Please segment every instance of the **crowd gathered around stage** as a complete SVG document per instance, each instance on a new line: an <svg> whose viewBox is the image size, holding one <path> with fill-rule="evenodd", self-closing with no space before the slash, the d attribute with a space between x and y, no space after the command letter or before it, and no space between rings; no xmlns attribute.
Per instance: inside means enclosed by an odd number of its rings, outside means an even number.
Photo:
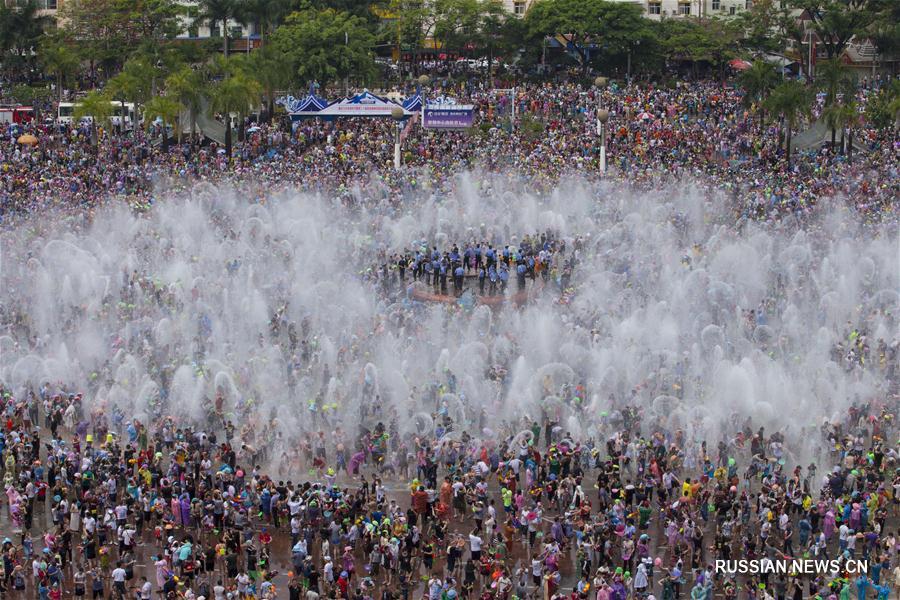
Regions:
<svg viewBox="0 0 900 600"><path fill-rule="evenodd" d="M599 178L600 143L595 116L599 107L611 112L607 130L608 178L647 189L692 177L705 192L725 190L734 200L736 214L759 218L805 212L824 196L840 198L861 211L877 215L892 207L897 193L897 140L891 130L876 130L865 122L865 104L888 81L861 79L856 100L863 110L859 125L837 136L848 152L821 143L795 150L791 166L785 158L782 124L744 102L741 87L716 81L679 82L666 87L646 82L612 85L602 90L573 84L533 84L502 91L465 86L428 90L477 106L475 127L466 131L425 131L416 124L404 134L402 171L393 170L393 124L387 119L304 120L293 125L285 118L251 128L244 141L236 141L232 161L218 144L190 145L186 127L183 141L163 152L156 131L118 133L114 127L101 128L97 147L89 124L60 126L52 122L2 125L0 205L5 216L47 206L72 207L93 206L109 198L125 200L140 208L156 202L164 191L188 187L199 181L229 180L247 186L248 192L259 196L289 187L323 190L340 189L349 197L355 185L401 201L405 194L414 193L427 181L446 182L451 175L472 168L525 176L538 190L569 174ZM34 133L39 142L31 147L16 142L23 133ZM822 113L824 99L820 94L811 118ZM796 134L809 125L798 122Z"/></svg>
<svg viewBox="0 0 900 600"><path fill-rule="evenodd" d="M0 383L0 472L5 492L0 527L3 597L228 600L340 598L350 600L686 600L884 600L900 590L900 339L897 335L896 291L875 284L889 279L867 255L846 260L869 275L846 299L831 292L837 260L814 272L802 245L804 218L824 202L879 240L896 218L900 176L896 133L856 126L850 153L823 145L795 150L790 165L779 143L780 125L744 103L741 89L714 80L660 87L644 82L589 89L572 84L522 85L513 93L467 88L431 90L477 106L476 126L465 132L424 131L413 123L403 136L403 168L393 169L393 123L361 119L260 123L228 156L218 145L173 144L165 153L150 132L101 131L95 148L89 126L3 125L0 147L0 216L10 230L24 217L31 224L2 239L5 248L27 248L3 284L14 302L0 303L0 351L20 356ZM62 281L74 299L94 282L44 271L57 255L35 241L54 232L41 211L81 216L108 202L126 202L143 213L201 182L234 184L253 205L294 187L332 195L348 224L368 205L375 225L410 201L453 193L453 176L466 170L485 175L479 194L505 176L539 196L569 176L654 191L682 181L698 194L728 199L731 211L690 216L675 210L645 228L673 230L686 254L669 264L639 253L645 240L624 214L587 214L581 236L548 230L510 231L500 220L443 235L422 223L423 238L388 245L372 225L368 242L329 239L336 269L358 270L376 309L339 316L338 333L316 327L328 290L297 320L281 273L241 266L277 255L285 274L310 257L286 251L277 236L238 227L214 205L195 230L214 222L216 237L257 246L240 256L230 247L224 267L169 286L143 267L158 245L175 264L182 249L157 223L134 229L134 256L117 257L112 243L95 262L72 245L61 253L113 270L97 303L19 296L38 272ZM801 352L789 329L807 305L815 305L820 337L834 336L823 373L857 383L860 390L819 422L773 428L752 410L713 416L711 394L694 370L728 356L748 371L759 356L790 371ZM668 331L641 332L666 302L650 302L654 285L667 273L676 281L692 279L672 305L697 295L697 321L675 336L679 352L648 350L640 356L640 384L604 386L593 379L583 355L611 339L612 323L628 322L629 342L609 351L625 353ZM753 226L760 219L758 240L800 224L795 245L764 258L781 264L760 276L750 297L718 282L712 253ZM397 336L399 352L439 342L464 347L463 369L445 360L388 403L371 371L386 331ZM546 356L509 314L458 305L432 312L427 301L473 289L481 296L505 296L546 284L556 298L529 315L560 310L560 320L534 324L551 338ZM255 293L245 306L266 313L267 326L230 346L212 334L211 314L243 268ZM63 340L99 339L97 370L64 380L36 379ZM254 380L262 364L277 365L303 420L286 436ZM715 565L736 558L772 563L804 559L833 559L835 568L815 573L727 573ZM593 286L625 291L600 307L565 307L583 263L595 267ZM100 397L133 373L154 379L141 414L125 410L135 399ZM537 387L515 386L511 378L517 357L533 349L550 368ZM172 398L185 393L186 379L216 390L202 399L203 419L183 420ZM606 133L608 169L601 173L596 110L610 110ZM202 306L197 332L172 332L175 315ZM488 381L496 398L466 397L466 378ZM831 323L828 309L839 302L854 303L853 321ZM527 393L540 398L540 407L499 412ZM856 95L861 106L885 81L861 81ZM811 242L817 250L840 245L833 227ZM710 237L709 249L685 232L690 218ZM65 321L54 329L35 306L45 303ZM90 227L71 218L64 233L74 239ZM242 364L239 345L254 351L253 364ZM37 144L17 143L23 133L33 133ZM159 341L184 333L185 343ZM866 560L865 574L848 565ZM629 249L618 256L603 244Z"/></svg>

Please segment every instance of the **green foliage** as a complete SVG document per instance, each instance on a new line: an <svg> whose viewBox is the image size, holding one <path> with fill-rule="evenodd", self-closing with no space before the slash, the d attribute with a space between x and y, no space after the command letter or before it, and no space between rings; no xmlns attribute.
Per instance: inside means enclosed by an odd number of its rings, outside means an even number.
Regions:
<svg viewBox="0 0 900 600"><path fill-rule="evenodd" d="M93 91L86 96L75 105L74 112L74 119L81 119L87 117L91 117L96 121L101 121L110 117L113 113L113 108L110 97L101 91Z"/></svg>
<svg viewBox="0 0 900 600"><path fill-rule="evenodd" d="M194 25L207 25L212 30L222 32L222 47L223 53L227 58L229 51L229 42L230 38L229 21L233 21L241 23L245 22L246 14L238 0L197 0L197 11L194 21Z"/></svg>
<svg viewBox="0 0 900 600"><path fill-rule="evenodd" d="M526 114L521 119L519 128L521 133L524 138L532 141L540 139L544 134L545 127L544 123L530 115Z"/></svg>
<svg viewBox="0 0 900 600"><path fill-rule="evenodd" d="M46 73L56 78L58 99L61 99L63 87L67 80L78 72L80 60L73 48L60 35L44 37L38 49L38 58Z"/></svg>
<svg viewBox="0 0 900 600"><path fill-rule="evenodd" d="M758 60L753 63L751 67L742 73L739 77L740 84L743 88L745 92L743 99L745 106L749 106L763 102L768 96L769 92L774 88L778 80L778 76L773 66L767 62Z"/></svg>
<svg viewBox="0 0 900 600"><path fill-rule="evenodd" d="M740 34L740 25L736 22L719 19L711 19L700 22L691 20L668 20L661 24L660 32L663 49L669 59L695 62L705 61L721 69L730 58L735 57L735 50Z"/></svg>
<svg viewBox="0 0 900 600"><path fill-rule="evenodd" d="M277 28L290 11L291 5L290 0L243 0L238 7L242 22L255 24L260 34L261 45L264 45L268 35Z"/></svg>
<svg viewBox="0 0 900 600"><path fill-rule="evenodd" d="M28 75L34 62L33 50L38 47L45 30L50 25L50 20L39 13L38 4L31 0L25 4L16 8L8 8L5 2L0 3L0 70L10 76Z"/></svg>
<svg viewBox="0 0 900 600"><path fill-rule="evenodd" d="M839 94L849 95L854 93L856 83L855 78L847 67L842 63L840 59L835 58L824 61L817 66L816 71L816 83L819 90L825 92L826 96L825 101L827 105L837 104Z"/></svg>
<svg viewBox="0 0 900 600"><path fill-rule="evenodd" d="M643 18L641 6L631 3L608 2L604 0L539 0L528 11L525 20L530 35L535 38L543 38L547 36L560 36L573 47L579 58L579 63L585 71L589 61L589 44L594 43L602 46L605 52L611 54L625 54L636 42L654 37L650 23Z"/></svg>
<svg viewBox="0 0 900 600"><path fill-rule="evenodd" d="M230 158L232 149L231 142L231 123L230 114L235 113L243 115L250 111L259 101L261 90L259 83L240 70L236 68L232 74L228 74L225 78L213 85L210 89L210 96L209 109L210 113L220 113L225 116L226 130L226 153Z"/></svg>
<svg viewBox="0 0 900 600"><path fill-rule="evenodd" d="M363 19L350 13L327 9L320 11L309 10L302 12L296 12L287 17L285 23L274 32L271 39L272 45L290 62L296 81L302 84L315 81L324 86L332 82L351 77L364 80L374 73L373 47L375 38Z"/></svg>
<svg viewBox="0 0 900 600"><path fill-rule="evenodd" d="M797 81L786 81L775 88L764 104L765 108L773 114L780 115L786 123L786 154L789 165L791 158L791 137L792 131L801 117L808 116L811 112L813 97L813 91Z"/></svg>
<svg viewBox="0 0 900 600"><path fill-rule="evenodd" d="M18 102L25 105L32 105L49 100L52 95L52 91L47 87L38 87L27 85L17 85L12 88L10 96Z"/></svg>
<svg viewBox="0 0 900 600"><path fill-rule="evenodd" d="M142 44L157 45L170 42L180 30L179 17L182 13L181 5L175 0L79 0L62 4L59 13L65 27L65 34L77 47L85 60L99 63L109 72L115 72Z"/></svg>
<svg viewBox="0 0 900 600"><path fill-rule="evenodd" d="M900 80L896 79L890 85L885 87L876 95L868 100L866 107L865 117L867 122L876 127L881 129L894 128L900 119Z"/></svg>
<svg viewBox="0 0 900 600"><path fill-rule="evenodd" d="M163 150L168 151L168 138L166 126L173 125L178 129L180 125L179 120L181 109L181 104L174 98L167 96L156 96L146 103L144 115L145 115L145 125L149 128L153 121L159 118L162 122L163 126L161 130Z"/></svg>
<svg viewBox="0 0 900 600"><path fill-rule="evenodd" d="M774 88L765 103L766 108L774 114L781 115L786 121L792 125L796 124L800 117L810 114L813 100L813 92L801 83L794 81L786 81Z"/></svg>
<svg viewBox="0 0 900 600"><path fill-rule="evenodd" d="M883 0L792 0L791 6L805 11L812 21L812 26L827 54L828 58L839 58L854 36L866 34L877 18L884 5Z"/></svg>
<svg viewBox="0 0 900 600"><path fill-rule="evenodd" d="M284 60L280 52L269 44L248 55L244 55L238 58L237 68L241 70L250 78L258 82L266 101L266 108L267 118L271 119L274 108L275 91L288 87L292 78L292 71L289 63Z"/></svg>
<svg viewBox="0 0 900 600"><path fill-rule="evenodd" d="M188 111L192 134L196 127L196 121L202 110L205 80L197 70L185 65L178 70L169 75L165 81L166 96L176 101L182 110Z"/></svg>

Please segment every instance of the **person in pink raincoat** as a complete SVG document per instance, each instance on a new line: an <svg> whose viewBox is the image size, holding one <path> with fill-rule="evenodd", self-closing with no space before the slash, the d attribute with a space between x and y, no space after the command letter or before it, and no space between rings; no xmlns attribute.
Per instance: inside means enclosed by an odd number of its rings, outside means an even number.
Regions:
<svg viewBox="0 0 900 600"><path fill-rule="evenodd" d="M836 524L835 517L833 509L829 509L826 513L823 520L823 533L825 534L826 540L830 540L834 533L836 528Z"/></svg>
<svg viewBox="0 0 900 600"><path fill-rule="evenodd" d="M16 528L21 528L22 524L22 498L18 491L12 486L8 486L6 492L8 499L10 516Z"/></svg>

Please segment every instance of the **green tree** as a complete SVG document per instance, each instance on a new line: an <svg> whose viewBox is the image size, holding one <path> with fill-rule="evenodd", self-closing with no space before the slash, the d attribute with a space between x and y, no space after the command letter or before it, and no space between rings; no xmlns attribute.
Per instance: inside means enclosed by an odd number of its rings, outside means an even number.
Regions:
<svg viewBox="0 0 900 600"><path fill-rule="evenodd" d="M125 9L130 9L129 16L132 23L139 33L142 43L157 42L174 39L181 32L182 26L178 18L186 13L183 6L175 0L125 0Z"/></svg>
<svg viewBox="0 0 900 600"><path fill-rule="evenodd" d="M175 100L188 114L192 139L196 136L196 121L203 108L203 92L205 81L198 71L186 65L168 76L165 83L167 97ZM182 127L178 127L178 141L181 142Z"/></svg>
<svg viewBox="0 0 900 600"><path fill-rule="evenodd" d="M270 45L264 46L250 54L240 58L239 68L245 72L247 76L259 83L266 102L266 120L270 121L274 112L275 92L288 86L291 79L292 72L289 64L284 59L282 54Z"/></svg>
<svg viewBox="0 0 900 600"><path fill-rule="evenodd" d="M477 41L477 45L487 53L487 77L490 87L493 87L493 66L496 51L503 52L506 40L505 35L506 22L511 19L520 20L509 15L505 10L500 0L481 0L480 20Z"/></svg>
<svg viewBox="0 0 900 600"><path fill-rule="evenodd" d="M62 101L62 93L64 84L67 78L76 74L80 63L79 57L66 41L59 36L48 36L43 39L38 51L38 57L46 73L55 76L58 96L58 101Z"/></svg>
<svg viewBox="0 0 900 600"><path fill-rule="evenodd" d="M661 26L663 48L670 60L690 61L696 75L700 62L710 63L723 77L725 64L733 56L740 34L739 23L720 19L710 19L703 21L668 20Z"/></svg>
<svg viewBox="0 0 900 600"><path fill-rule="evenodd" d="M433 6L436 15L435 30L435 36L446 50L454 50L461 54L466 53L466 49L473 46L480 29L480 17L481 3L477 0L435 0Z"/></svg>
<svg viewBox="0 0 900 600"><path fill-rule="evenodd" d="M244 22L254 24L260 37L260 47L265 46L267 35L277 28L290 11L291 4L290 0L243 0L239 7Z"/></svg>
<svg viewBox="0 0 900 600"><path fill-rule="evenodd" d="M74 119L79 120L86 118L90 118L91 122L91 130L92 142L95 146L99 144L98 133L98 121L106 123L113 113L113 106L111 102L110 97L101 91L96 90L90 93L77 104L74 109Z"/></svg>
<svg viewBox="0 0 900 600"><path fill-rule="evenodd" d="M136 16L136 10L144 0L79 0L63 3L58 11L61 22L65 24L65 31L72 41L77 42L77 47L83 58L89 62L92 76L99 67L108 76L116 73L144 39L147 27Z"/></svg>
<svg viewBox="0 0 900 600"><path fill-rule="evenodd" d="M168 152L169 148L167 126L171 125L175 128L176 138L181 139L179 118L181 110L181 104L176 100L167 96L155 96L147 102L144 113L145 117L145 124L148 130L154 120L159 118L162 124L161 131L162 146L163 152Z"/></svg>
<svg viewBox="0 0 900 600"><path fill-rule="evenodd" d="M548 36L560 36L569 44L576 54L583 72L586 73L590 59L590 44L595 44L603 48L605 52L612 54L622 54L627 52L635 41L646 35L646 23L642 21L642 10L640 6L630 3L607 2L606 0L539 0L526 12L525 21L531 37L543 39Z"/></svg>
<svg viewBox="0 0 900 600"><path fill-rule="evenodd" d="M135 120L139 121L142 107L152 96L153 81L155 76L155 68L138 59L132 59L127 62L119 73L107 81L104 90L107 97L120 102L123 114L125 113L125 102L132 102L135 106ZM124 123L120 123L120 127L124 127Z"/></svg>
<svg viewBox="0 0 900 600"><path fill-rule="evenodd" d="M741 12L735 17L735 21L743 33L740 40L740 46L754 53L769 53L783 56L785 49L785 37L780 20L783 14L781 3L776 0L757 0L752 2L748 9Z"/></svg>
<svg viewBox="0 0 900 600"><path fill-rule="evenodd" d="M841 100L843 95L844 101L851 101L855 91L855 80L847 67L839 59L835 58L822 62L817 69L816 80L819 90L825 92L825 108L822 114L831 130L831 147L834 151L836 140L836 131L843 128L847 113L843 109Z"/></svg>
<svg viewBox="0 0 900 600"><path fill-rule="evenodd" d="M578 55L579 63L586 72L589 58L588 42L595 35L599 18L596 1L590 0L583 2L579 0L538 0L526 13L525 22L532 37L541 39L561 35Z"/></svg>
<svg viewBox="0 0 900 600"><path fill-rule="evenodd" d="M241 22L245 14L237 0L198 0L198 11L195 20L195 24L208 24L213 36L221 23L223 41L223 55L227 57L229 53L229 21Z"/></svg>
<svg viewBox="0 0 900 600"><path fill-rule="evenodd" d="M272 34L271 43L290 62L293 71L302 83L317 81L323 86L335 81L351 77L364 80L374 73L373 47L375 38L364 19L347 12L339 12L332 9L319 10L308 10L291 14L282 25Z"/></svg>
<svg viewBox="0 0 900 600"><path fill-rule="evenodd" d="M764 61L758 60L752 63L751 67L740 74L739 81L745 92L743 98L744 105L748 107L755 105L760 106L768 96L769 93L778 81L778 77L772 65Z"/></svg>
<svg viewBox="0 0 900 600"><path fill-rule="evenodd" d="M791 165L791 149L792 131L801 117L811 114L812 91L797 81L786 81L775 88L765 102L765 107L773 114L780 115L784 121L787 166Z"/></svg>
<svg viewBox="0 0 900 600"><path fill-rule="evenodd" d="M31 65L33 60L33 51L37 49L45 30L50 23L50 19L41 13L37 3L33 0L14 7L9 7L4 3L0 4L0 64L11 79L27 78L30 84Z"/></svg>
<svg viewBox="0 0 900 600"><path fill-rule="evenodd" d="M830 59L840 57L846 47L854 36L866 33L875 20L884 0L793 0L792 6L804 11L812 21L813 28Z"/></svg>
<svg viewBox="0 0 900 600"><path fill-rule="evenodd" d="M236 113L240 115L246 114L252 107L258 103L261 89L258 83L239 70L235 74L227 76L212 87L209 107L210 113L221 113L225 120L225 136L226 154L230 158L232 154L232 137L231 114ZM243 130L243 120L240 125Z"/></svg>
<svg viewBox="0 0 900 600"><path fill-rule="evenodd" d="M867 123L876 128L881 129L893 128L900 129L900 79L894 79L890 85L884 87L866 103L865 116Z"/></svg>
<svg viewBox="0 0 900 600"><path fill-rule="evenodd" d="M426 39L433 39L438 16L430 0L388 0L382 12L383 17L380 42L389 45L394 45L398 54L406 47L411 52L414 76L419 74L421 51L425 44Z"/></svg>

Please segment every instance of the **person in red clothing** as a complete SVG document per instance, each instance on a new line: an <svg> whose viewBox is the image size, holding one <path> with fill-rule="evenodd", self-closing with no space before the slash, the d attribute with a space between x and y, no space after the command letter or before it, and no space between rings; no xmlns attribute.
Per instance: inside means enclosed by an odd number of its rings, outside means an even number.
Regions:
<svg viewBox="0 0 900 600"><path fill-rule="evenodd" d="M424 516L428 510L428 495L423 486L419 486L417 490L413 492L411 501L412 501L413 508L417 515Z"/></svg>
<svg viewBox="0 0 900 600"><path fill-rule="evenodd" d="M340 592L340 598L349 598L349 593L348 595L349 587L349 576L346 571L342 571L340 576L336 583Z"/></svg>

